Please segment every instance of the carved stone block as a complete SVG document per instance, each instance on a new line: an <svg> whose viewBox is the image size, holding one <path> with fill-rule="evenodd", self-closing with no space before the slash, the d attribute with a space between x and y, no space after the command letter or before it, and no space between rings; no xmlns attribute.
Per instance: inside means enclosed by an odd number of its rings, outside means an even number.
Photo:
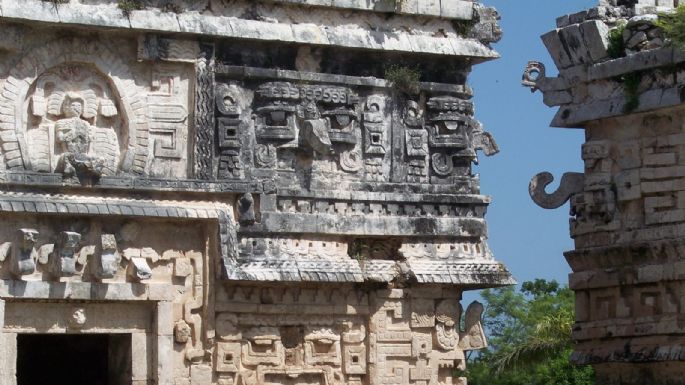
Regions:
<svg viewBox="0 0 685 385"><path fill-rule="evenodd" d="M227 343L217 343L216 371L221 373L226 372L234 373L239 371L240 367L241 349L240 343L231 342Z"/></svg>
<svg viewBox="0 0 685 385"><path fill-rule="evenodd" d="M119 254L116 239L113 234L102 234L101 237L100 251L98 259L95 266L95 276L100 279L112 278L118 270L121 259L121 255Z"/></svg>
<svg viewBox="0 0 685 385"><path fill-rule="evenodd" d="M145 258L136 257L132 257L129 264L128 271L128 275L132 278L137 281L142 281L150 279L152 276L152 271Z"/></svg>
<svg viewBox="0 0 685 385"><path fill-rule="evenodd" d="M344 354L343 358L344 362L344 372L349 375L350 374L366 374L367 370L367 366L366 345L346 345L344 349Z"/></svg>
<svg viewBox="0 0 685 385"><path fill-rule="evenodd" d="M34 273L36 266L37 253L36 252L35 245L39 232L33 229L19 229L16 233L15 239L12 244L11 251L10 269L13 275L19 278L24 275L28 275Z"/></svg>
<svg viewBox="0 0 685 385"><path fill-rule="evenodd" d="M59 235L52 254L50 257L51 263L51 271L54 276L59 277L68 277L76 274L77 269L76 267L77 259L76 250L81 240L81 234L75 232L63 231Z"/></svg>
<svg viewBox="0 0 685 385"><path fill-rule="evenodd" d="M254 223L256 219L255 212L255 204L254 199L251 194L243 194L237 199L238 219L239 223L243 225L248 225Z"/></svg>

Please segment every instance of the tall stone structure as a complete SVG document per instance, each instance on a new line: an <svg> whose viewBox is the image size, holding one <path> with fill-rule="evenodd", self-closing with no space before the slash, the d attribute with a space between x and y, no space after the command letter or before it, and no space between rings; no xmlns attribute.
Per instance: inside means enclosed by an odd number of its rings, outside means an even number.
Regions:
<svg viewBox="0 0 685 385"><path fill-rule="evenodd" d="M685 53L670 46L657 22L659 13L673 11L674 1L635 1L602 1L597 8L557 18L557 28L541 37L559 70L559 77L547 77L542 63L530 62L524 74L524 85L543 92L547 106L560 106L552 126L585 129L586 142L582 147L584 173L564 173L558 190L547 194L543 188L553 180L549 173L542 173L533 178L530 187L531 196L543 208L557 208L570 199L570 230L576 249L564 254L573 271L569 285L576 292L576 323L572 334L577 343L572 360L580 364L592 364L596 370L598 384L685 384L685 330L683 326L685 269L683 241L685 214L684 176L685 154L684 108Z"/></svg>
<svg viewBox="0 0 685 385"><path fill-rule="evenodd" d="M487 346L480 320L483 307L475 302L463 310L460 303L462 291L514 283L505 267L495 261L487 244L485 214L491 198L480 194L478 176L471 171L480 151L490 156L498 151L494 140L474 117L471 88L465 84L472 65L498 57L489 45L500 37L496 11L473 1L395 0L231 0L73 0L69 1L1 0L0 13L0 385L39 383L201 385L296 385L466 384L457 372L465 366L465 352Z"/></svg>

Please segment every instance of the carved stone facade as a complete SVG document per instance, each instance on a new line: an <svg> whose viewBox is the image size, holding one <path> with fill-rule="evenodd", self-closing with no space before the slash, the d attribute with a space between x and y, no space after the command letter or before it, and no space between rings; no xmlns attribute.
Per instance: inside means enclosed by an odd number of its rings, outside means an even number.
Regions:
<svg viewBox="0 0 685 385"><path fill-rule="evenodd" d="M513 284L513 279L488 249L485 216L490 198L480 194L478 177L470 170L480 151L490 156L499 150L493 138L474 117L471 89L464 84L472 64L496 57L488 45L500 38L496 11L472 2L384 1L371 8L352 2L266 2L178 1L172 13L161 1L123 15L114 1L27 2L22 8L3 0L0 49L0 385L40 381L41 372L51 373L53 382L180 385L353 384L449 385L467 383L455 373L465 367L465 352L486 347L478 302L463 309L459 301L464 290ZM416 94L404 92L383 77L391 62L419 69L423 77ZM59 363L75 349L81 351L82 371L65 373ZM28 370L25 362L45 361L45 371ZM348 17L352 26L341 25L339 17ZM412 26L412 35L399 26Z"/></svg>
<svg viewBox="0 0 685 385"><path fill-rule="evenodd" d="M530 188L532 198L543 208L557 208L570 200L570 232L575 242L575 250L566 252L565 256L573 271L569 285L576 292L576 323L572 333L577 342L572 360L577 363L594 365L598 384L684 384L685 358L682 354L685 330L679 320L683 315L683 284L682 227L685 220L683 201L683 138L682 78L685 73L682 52L663 42L663 32L656 23L657 13L672 10L674 2L639 1L629 6L606 2L593 9L558 19L558 28L542 37L560 72L559 77L546 78L544 66L532 61L524 73L524 85L543 91L546 104L561 106L552 124L561 127L579 127L585 130L586 142L582 147L584 173L564 173L558 190L548 195L543 189L553 180L550 173L542 173L533 178ZM609 58L607 34L611 28L625 23L625 52L613 59ZM572 45L568 36L580 36L582 44ZM637 83L631 92L630 82Z"/></svg>

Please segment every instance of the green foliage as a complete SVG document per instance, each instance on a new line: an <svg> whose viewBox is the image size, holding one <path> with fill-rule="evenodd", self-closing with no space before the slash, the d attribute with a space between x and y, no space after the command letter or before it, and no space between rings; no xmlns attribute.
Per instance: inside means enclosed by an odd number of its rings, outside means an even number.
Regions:
<svg viewBox="0 0 685 385"><path fill-rule="evenodd" d="M632 72L622 76L620 80L622 82L626 100L624 105L623 112L626 114L630 113L636 110L639 106L639 87L642 77L641 73L637 72Z"/></svg>
<svg viewBox="0 0 685 385"><path fill-rule="evenodd" d="M676 49L685 50L685 6L682 5L677 7L673 13L664 13L660 14L656 25L663 29L665 37L667 37Z"/></svg>
<svg viewBox="0 0 685 385"><path fill-rule="evenodd" d="M619 58L625 56L625 44L623 38L623 33L625 30L625 24L622 24L612 29L609 32L608 38L609 42L607 52L610 58Z"/></svg>
<svg viewBox="0 0 685 385"><path fill-rule="evenodd" d="M142 10L146 8L144 0L118 0L117 3L118 8L120 9L125 17L129 17L131 12L135 10Z"/></svg>
<svg viewBox="0 0 685 385"><path fill-rule="evenodd" d="M394 89L399 92L409 95L417 95L420 91L420 80L421 74L418 69L400 65L390 65L385 71L385 79L391 82Z"/></svg>
<svg viewBox="0 0 685 385"><path fill-rule="evenodd" d="M537 280L523 283L520 293L511 287L483 291L482 296L487 303L484 325L489 335L490 348L472 359L468 366L467 374L469 385L592 385L594 381L592 367L578 367L571 364L569 358L572 348L571 332L574 321L574 294L569 288L560 286L556 281Z"/></svg>
<svg viewBox="0 0 685 385"><path fill-rule="evenodd" d="M367 259L368 251L368 244L361 239L356 238L349 244L348 249L348 255L352 258L359 261L364 261Z"/></svg>
<svg viewBox="0 0 685 385"><path fill-rule="evenodd" d="M455 31L459 36L467 38L470 34L473 28L477 24L477 20L455 20L451 23Z"/></svg>
<svg viewBox="0 0 685 385"><path fill-rule="evenodd" d="M543 295L553 295L558 292L560 288L559 284L555 280L549 281L542 279L536 279L533 281L527 281L522 284L521 291L525 294L532 295L535 299Z"/></svg>

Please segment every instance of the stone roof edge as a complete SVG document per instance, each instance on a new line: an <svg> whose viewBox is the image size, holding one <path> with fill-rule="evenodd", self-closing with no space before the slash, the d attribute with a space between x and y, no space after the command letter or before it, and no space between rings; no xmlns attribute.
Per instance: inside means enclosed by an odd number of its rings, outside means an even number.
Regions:
<svg viewBox="0 0 685 385"><path fill-rule="evenodd" d="M640 52L633 55L591 65L586 68L575 68L560 70L560 78L547 78L550 83L558 83L570 88L573 81L586 83L617 78L623 75L640 71L649 71L676 65L685 62L685 53L675 50L671 46L652 50ZM551 127L570 128L576 128L582 126L590 121L620 116L624 114L625 97L620 96L586 103L561 105L551 123ZM681 86L668 88L647 90L639 95L639 106L631 113L639 113L682 105ZM544 92L555 93L556 89L544 90L544 85L539 88ZM555 88L561 88L556 84L555 84ZM566 77L573 79L569 81Z"/></svg>
<svg viewBox="0 0 685 385"><path fill-rule="evenodd" d="M178 14L153 10L131 11L129 17L124 17L116 6L98 7L98 12L93 12L93 6L74 3L62 4L57 7L52 3L39 0L0 0L0 20L30 21L64 25L122 29L143 32L157 32L190 34L218 38L231 38L342 47L356 49L476 58L482 60L491 60L499 57L498 53L484 44L474 39L439 37L391 33L307 24L282 24L220 16L212 16L189 12Z"/></svg>
<svg viewBox="0 0 685 385"><path fill-rule="evenodd" d="M263 0L266 2L308 6L324 8L332 8L356 10L383 13L393 13L403 15L440 18L444 19L467 20L472 20L475 1L455 0L388 0L372 2L364 0Z"/></svg>
<svg viewBox="0 0 685 385"><path fill-rule="evenodd" d="M406 279L410 276L410 280L420 285L428 284L470 286L481 288L505 286L516 284L516 281L502 264L494 261L479 260L459 261L426 260L398 261L374 260L360 261L353 259L347 260L287 260L256 261L244 262L232 261L224 265L224 280L231 281L260 282L306 282L329 283L358 283L367 282L386 283Z"/></svg>

